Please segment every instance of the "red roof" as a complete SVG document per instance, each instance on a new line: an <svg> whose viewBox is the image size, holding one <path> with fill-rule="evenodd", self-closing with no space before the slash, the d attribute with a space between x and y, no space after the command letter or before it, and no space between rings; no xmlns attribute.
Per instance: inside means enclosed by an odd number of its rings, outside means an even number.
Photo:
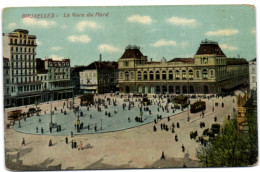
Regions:
<svg viewBox="0 0 260 172"><path fill-rule="evenodd" d="M139 49L126 49L124 53L121 57L120 59L126 59L130 58L141 59L139 58L143 57L143 55Z"/></svg>
<svg viewBox="0 0 260 172"><path fill-rule="evenodd" d="M196 54L197 55L211 54L215 54L217 56L225 56L225 55L219 46L217 42L212 41L205 39L203 42L202 40L199 48Z"/></svg>
<svg viewBox="0 0 260 172"><path fill-rule="evenodd" d="M189 63L194 63L194 58L175 58L169 61L167 62L176 62Z"/></svg>

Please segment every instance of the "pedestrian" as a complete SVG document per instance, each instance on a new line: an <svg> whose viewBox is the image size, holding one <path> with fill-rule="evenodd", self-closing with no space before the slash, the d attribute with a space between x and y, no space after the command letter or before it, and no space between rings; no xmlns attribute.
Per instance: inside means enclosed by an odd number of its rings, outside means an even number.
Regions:
<svg viewBox="0 0 260 172"><path fill-rule="evenodd" d="M155 125L154 125L153 129L154 131L155 133L157 129Z"/></svg>
<svg viewBox="0 0 260 172"><path fill-rule="evenodd" d="M39 118L39 123L41 123L41 118Z"/></svg>
<svg viewBox="0 0 260 172"><path fill-rule="evenodd" d="M178 142L178 137L179 136L175 135L175 141Z"/></svg>
<svg viewBox="0 0 260 172"><path fill-rule="evenodd" d="M38 133L38 125L36 128L36 133Z"/></svg>
<svg viewBox="0 0 260 172"><path fill-rule="evenodd" d="M173 127L172 129L172 133L176 132L175 131Z"/></svg>
<svg viewBox="0 0 260 172"><path fill-rule="evenodd" d="M49 145L49 146L53 146L52 141L50 138Z"/></svg>
<svg viewBox="0 0 260 172"><path fill-rule="evenodd" d="M42 126L41 128L41 134L45 133L44 132L44 130Z"/></svg>
<svg viewBox="0 0 260 172"><path fill-rule="evenodd" d="M26 117L24 117L24 121L26 122Z"/></svg>
<svg viewBox="0 0 260 172"><path fill-rule="evenodd" d="M51 134L52 132L52 127L49 128L50 132Z"/></svg>
<svg viewBox="0 0 260 172"><path fill-rule="evenodd" d="M165 161L165 157L164 152L163 150L161 157L161 159L164 159Z"/></svg>
<svg viewBox="0 0 260 172"><path fill-rule="evenodd" d="M65 140L66 144L68 144L68 137L66 135Z"/></svg>
<svg viewBox="0 0 260 172"><path fill-rule="evenodd" d="M183 144L182 145L182 152L185 152L185 148Z"/></svg>
<svg viewBox="0 0 260 172"><path fill-rule="evenodd" d="M74 127L75 125L75 131L77 128L77 126L75 122Z"/></svg>
<svg viewBox="0 0 260 172"><path fill-rule="evenodd" d="M25 139L23 138L22 142L22 146L25 146Z"/></svg>
<svg viewBox="0 0 260 172"><path fill-rule="evenodd" d="M73 150L74 147L74 141L72 139L71 144L72 142L71 146Z"/></svg>

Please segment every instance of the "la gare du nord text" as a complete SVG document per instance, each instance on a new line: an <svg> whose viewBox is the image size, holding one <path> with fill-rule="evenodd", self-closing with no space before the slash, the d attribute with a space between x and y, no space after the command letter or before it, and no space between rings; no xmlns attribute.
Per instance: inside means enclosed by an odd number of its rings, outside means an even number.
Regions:
<svg viewBox="0 0 260 172"><path fill-rule="evenodd" d="M72 16L73 17L91 17L96 16L101 17L106 16L106 18L109 14L109 12L105 13L98 12L94 13L89 13L91 12L87 13L78 13L72 12L74 13L64 13L64 17L68 17Z"/></svg>

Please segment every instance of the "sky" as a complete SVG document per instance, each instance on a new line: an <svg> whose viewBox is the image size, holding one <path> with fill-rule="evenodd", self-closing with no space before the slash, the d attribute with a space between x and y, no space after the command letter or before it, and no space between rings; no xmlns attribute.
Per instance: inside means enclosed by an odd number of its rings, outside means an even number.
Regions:
<svg viewBox="0 0 260 172"><path fill-rule="evenodd" d="M142 53L155 61L160 60L164 57L168 60L178 57L193 57L198 49L201 41L207 39L217 41L227 57L241 57L250 60L256 57L256 27L255 10L253 7L244 5L219 5L203 6L195 5L193 6L145 6L91 7L72 7L8 8L4 9L3 14L3 25L2 29L4 33L9 33L16 29L25 29L29 31L29 34L37 36L37 58L51 57L55 59L70 58L72 66L77 65L87 65L94 61L99 60L99 54L102 54L102 60L107 61L117 61L122 55L127 45L135 45L139 46ZM34 17L27 17L29 15Z"/></svg>

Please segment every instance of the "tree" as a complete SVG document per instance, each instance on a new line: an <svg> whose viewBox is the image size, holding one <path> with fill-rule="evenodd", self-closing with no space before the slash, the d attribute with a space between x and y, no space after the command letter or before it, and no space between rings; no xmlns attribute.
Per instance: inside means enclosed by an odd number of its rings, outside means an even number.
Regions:
<svg viewBox="0 0 260 172"><path fill-rule="evenodd" d="M237 132L237 121L235 117L234 119L230 120L226 119L219 135L215 137L215 139L205 147L203 147L199 150L197 152L197 157L200 161L202 166L205 167L229 167L244 166L248 166L249 164L248 159L249 151L249 145L247 140L247 136L244 135Z"/></svg>
<svg viewBox="0 0 260 172"><path fill-rule="evenodd" d="M258 158L258 142L257 119L257 94L256 89L255 91L251 91L251 95L249 101L250 107L247 109L246 113L246 117L248 124L248 133L247 138L249 146L249 152L248 159L250 164L254 164L257 162Z"/></svg>

